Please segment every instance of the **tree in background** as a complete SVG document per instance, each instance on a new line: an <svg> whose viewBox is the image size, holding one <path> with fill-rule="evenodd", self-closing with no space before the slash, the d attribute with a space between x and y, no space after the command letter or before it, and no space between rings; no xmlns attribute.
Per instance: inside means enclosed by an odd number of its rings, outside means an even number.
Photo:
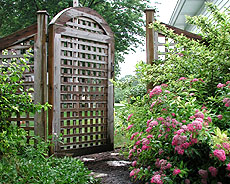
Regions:
<svg viewBox="0 0 230 184"><path fill-rule="evenodd" d="M103 16L108 23L115 35L115 50L116 48L115 60L116 74L120 73L118 63L124 62L124 55L134 48L143 43L144 34L145 34L144 28L143 11L148 7L149 0L80 0L79 2L80 6L88 7L96 10L99 14ZM59 12L64 9L72 6L73 0L16 0L18 1L10 0L0 0L0 37L8 35L20 29L27 27L36 22L36 12L39 10L47 10L51 19Z"/></svg>
<svg viewBox="0 0 230 184"><path fill-rule="evenodd" d="M132 103L137 99L135 98L139 98L146 94L147 91L146 86L145 84L140 82L135 76L129 75L125 75L127 76L123 77L115 82L114 81L115 87L115 103L125 102Z"/></svg>

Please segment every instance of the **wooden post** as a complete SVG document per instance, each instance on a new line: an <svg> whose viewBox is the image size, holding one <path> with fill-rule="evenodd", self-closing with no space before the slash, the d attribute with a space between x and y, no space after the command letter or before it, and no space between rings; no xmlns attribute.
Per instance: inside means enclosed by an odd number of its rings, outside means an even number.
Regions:
<svg viewBox="0 0 230 184"><path fill-rule="evenodd" d="M48 134L49 136L53 136L53 132L52 134L53 128L53 112L54 106L53 108L54 102L54 88L53 84L54 78L54 33L55 35L54 30L55 28L54 24L50 24L52 25L49 25L49 29L48 34L49 34L48 51L49 54L48 59L48 76L49 74L48 81L48 103L53 106L48 111ZM49 153L50 155L54 154L54 146L50 146ZM53 139L50 140L53 142Z"/></svg>
<svg viewBox="0 0 230 184"><path fill-rule="evenodd" d="M73 0L73 7L78 7L79 5L79 4L78 0Z"/></svg>
<svg viewBox="0 0 230 184"><path fill-rule="evenodd" d="M46 41L47 35L47 31L48 15L46 11L38 11L37 14L37 38L35 44L35 52L34 73L34 79L35 77L34 88L35 92L34 93L34 97L35 105L39 103L43 105L47 102L47 45ZM34 127L35 135L39 136L45 139L46 141L47 137L47 112L43 110L40 111L42 112L35 113L35 123Z"/></svg>
<svg viewBox="0 0 230 184"><path fill-rule="evenodd" d="M153 65L151 64L153 64L154 56L154 30L153 28L149 28L149 24L153 22L154 20L154 16L155 10L153 9L147 9L145 10L146 18L146 56L147 62L145 63ZM151 89L153 88L153 84L151 83L150 82L147 86L147 90Z"/></svg>

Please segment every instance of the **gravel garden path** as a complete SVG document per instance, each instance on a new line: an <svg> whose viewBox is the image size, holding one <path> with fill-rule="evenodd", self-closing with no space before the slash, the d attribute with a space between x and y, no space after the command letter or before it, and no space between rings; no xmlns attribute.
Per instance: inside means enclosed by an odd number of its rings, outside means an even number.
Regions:
<svg viewBox="0 0 230 184"><path fill-rule="evenodd" d="M79 157L78 158L83 161L85 165L88 169L92 171L92 175L97 178L101 179L102 184L139 184L139 182L133 182L129 176L129 171L128 169L131 164L131 162L126 159L119 153L120 149L116 149L116 150L109 152L105 152L96 154L86 155Z"/></svg>

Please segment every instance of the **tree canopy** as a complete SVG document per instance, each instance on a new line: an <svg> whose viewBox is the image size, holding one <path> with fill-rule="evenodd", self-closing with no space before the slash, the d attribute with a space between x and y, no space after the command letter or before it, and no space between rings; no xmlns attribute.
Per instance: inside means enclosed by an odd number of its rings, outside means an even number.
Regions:
<svg viewBox="0 0 230 184"><path fill-rule="evenodd" d="M115 57L116 69L118 69L118 63L124 61L123 54L127 54L129 50L133 49L143 42L143 37L145 32L143 28L144 22L143 17L144 9L146 9L149 3L149 0L80 0L79 3L80 6L88 7L96 10L99 14L103 16L110 26L113 31L115 35L115 45L116 53ZM10 0L0 0L0 37L5 36L18 30L26 27L36 22L36 12L39 10L47 10L50 20L59 12L64 9L72 6L74 0L16 0L18 1Z"/></svg>

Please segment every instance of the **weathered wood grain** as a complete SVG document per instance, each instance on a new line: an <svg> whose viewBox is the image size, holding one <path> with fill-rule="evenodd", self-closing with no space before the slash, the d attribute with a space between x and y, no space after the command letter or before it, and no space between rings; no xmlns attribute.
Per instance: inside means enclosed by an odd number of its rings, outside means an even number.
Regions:
<svg viewBox="0 0 230 184"><path fill-rule="evenodd" d="M37 39L35 43L35 61L36 61L34 65L34 75L35 80L34 87L35 90L34 99L35 104L40 104L44 105L47 101L47 46L46 41L47 31L48 19L48 15L46 11L38 11L37 14ZM35 135L39 136L46 140L47 138L47 113L42 108L41 112L36 112L35 115L35 126L34 124Z"/></svg>

